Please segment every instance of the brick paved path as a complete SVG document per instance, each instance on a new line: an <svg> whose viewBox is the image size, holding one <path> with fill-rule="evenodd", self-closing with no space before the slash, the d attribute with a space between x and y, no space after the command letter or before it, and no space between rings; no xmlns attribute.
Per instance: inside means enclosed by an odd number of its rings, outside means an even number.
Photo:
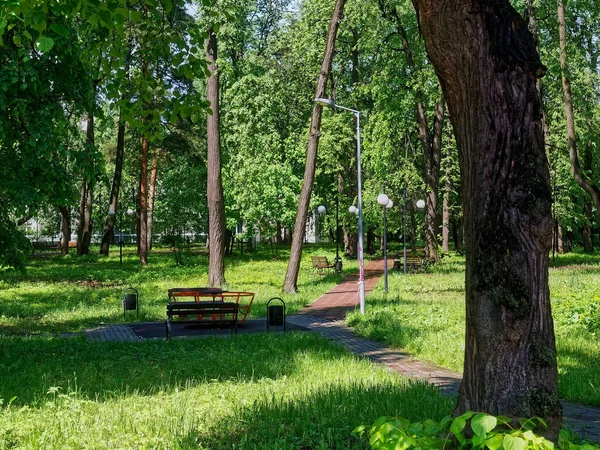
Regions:
<svg viewBox="0 0 600 450"><path fill-rule="evenodd" d="M306 307L296 316L289 316L288 321L319 333L331 340L335 341L354 353L386 366L391 370L413 378L423 379L440 388L449 395L457 395L462 376L458 373L416 360L403 351L389 348L377 342L355 336L351 329L342 323L346 313L357 308L359 302L357 285L358 273L346 277L341 283ZM600 442L600 408L590 407L569 402L562 401L564 421L568 428L575 431L584 437L595 442ZM368 263L365 268L365 289L367 294L371 292L383 273L383 260L376 260ZM388 262L388 268L393 266L393 260Z"/></svg>

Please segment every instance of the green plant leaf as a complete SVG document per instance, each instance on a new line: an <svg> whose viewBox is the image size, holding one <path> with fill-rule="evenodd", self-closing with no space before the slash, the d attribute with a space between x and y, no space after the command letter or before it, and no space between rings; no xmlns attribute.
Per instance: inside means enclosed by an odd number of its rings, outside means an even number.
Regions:
<svg viewBox="0 0 600 450"><path fill-rule="evenodd" d="M488 433L496 427L497 423L497 419L494 417L483 413L481 413L472 418L471 425L472 429L475 434L481 438L485 439Z"/></svg>
<svg viewBox="0 0 600 450"><path fill-rule="evenodd" d="M52 49L54 45L54 40L48 37L44 36L40 36L37 40L35 45L38 50L42 52L46 52Z"/></svg>
<svg viewBox="0 0 600 450"><path fill-rule="evenodd" d="M503 439L503 446L505 450L525 450L527 447L527 442L518 436L506 435Z"/></svg>
<svg viewBox="0 0 600 450"><path fill-rule="evenodd" d="M59 35L60 35L67 38L70 36L70 32L68 28L61 24L50 24L50 29Z"/></svg>
<svg viewBox="0 0 600 450"><path fill-rule="evenodd" d="M491 450L496 450L500 448L502 446L503 442L503 436L498 434L494 434L493 436L488 437L488 438L485 442L485 446Z"/></svg>

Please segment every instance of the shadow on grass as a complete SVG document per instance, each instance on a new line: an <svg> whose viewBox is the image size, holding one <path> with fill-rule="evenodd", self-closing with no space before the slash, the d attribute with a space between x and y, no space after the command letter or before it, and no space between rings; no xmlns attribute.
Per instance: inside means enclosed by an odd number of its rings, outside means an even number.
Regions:
<svg viewBox="0 0 600 450"><path fill-rule="evenodd" d="M172 392L208 382L222 381L247 382L263 378L276 379L303 375L311 361L328 366L339 360L354 358L339 347L328 344L324 338L310 333L289 333L285 335L258 334L226 338L185 339L168 342L161 340L137 342L90 342L82 338L0 338L0 352L3 356L0 365L0 398L7 400L15 397L14 405L39 406L47 400L49 392L57 389L63 393L75 391L87 399L102 401L132 395L153 395L159 392Z"/></svg>
<svg viewBox="0 0 600 450"><path fill-rule="evenodd" d="M450 413L454 400L442 397L440 393L429 385L417 382L393 382L387 381L374 384L362 382L348 385L332 384L302 393L294 399L275 396L257 401L247 407L240 408L230 417L224 418L210 434L186 436L181 444L195 442L206 448L231 448L232 444L240 448L283 449L326 449L369 448L368 437L359 438L351 432L359 425L370 425L380 416L403 416L417 422L429 418L437 420Z"/></svg>

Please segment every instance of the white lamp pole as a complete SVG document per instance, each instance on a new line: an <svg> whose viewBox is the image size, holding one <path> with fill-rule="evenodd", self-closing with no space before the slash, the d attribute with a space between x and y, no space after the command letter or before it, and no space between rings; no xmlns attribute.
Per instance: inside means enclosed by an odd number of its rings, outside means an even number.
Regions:
<svg viewBox="0 0 600 450"><path fill-rule="evenodd" d="M352 112L356 118L357 161L358 183L358 251L359 273L359 291L360 311L364 315L365 303L364 269L363 246L363 223L362 200L361 162L360 118L360 112L357 110L337 105L333 100L324 98L315 98L314 102L321 105Z"/></svg>

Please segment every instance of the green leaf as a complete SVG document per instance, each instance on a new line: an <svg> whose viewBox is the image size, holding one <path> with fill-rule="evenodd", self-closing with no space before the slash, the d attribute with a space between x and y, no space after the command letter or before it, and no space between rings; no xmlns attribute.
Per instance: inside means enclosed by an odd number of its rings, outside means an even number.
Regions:
<svg viewBox="0 0 600 450"><path fill-rule="evenodd" d="M4 19L0 19L0 34L2 34L7 25L7 21Z"/></svg>
<svg viewBox="0 0 600 450"><path fill-rule="evenodd" d="M20 45L22 40L21 36L20 35L17 35L13 36L13 41L15 45Z"/></svg>
<svg viewBox="0 0 600 450"><path fill-rule="evenodd" d="M484 444L491 450L495 450L499 449L502 445L503 441L503 436L498 434L495 434L487 439Z"/></svg>
<svg viewBox="0 0 600 450"><path fill-rule="evenodd" d="M526 441L519 437L510 435L505 435L503 441L503 446L505 450L525 450L527 447Z"/></svg>
<svg viewBox="0 0 600 450"><path fill-rule="evenodd" d="M52 49L54 45L54 40L48 37L44 36L40 36L37 40L35 45L38 50L42 52L46 52Z"/></svg>
<svg viewBox="0 0 600 450"><path fill-rule="evenodd" d="M471 422L471 426L474 433L483 439L485 439L488 433L496 427L497 423L497 419L494 417L487 414L480 413L473 418Z"/></svg>
<svg viewBox="0 0 600 450"><path fill-rule="evenodd" d="M112 14L110 11L106 10L102 10L97 14L99 14L101 21L105 23L107 25L112 25Z"/></svg>
<svg viewBox="0 0 600 450"><path fill-rule="evenodd" d="M136 23L141 21L143 17L143 16L142 12L138 11L131 11L129 14L129 16L132 21Z"/></svg>
<svg viewBox="0 0 600 450"><path fill-rule="evenodd" d="M61 24L50 24L50 29L59 35L68 38L70 35L70 31L68 28Z"/></svg>

